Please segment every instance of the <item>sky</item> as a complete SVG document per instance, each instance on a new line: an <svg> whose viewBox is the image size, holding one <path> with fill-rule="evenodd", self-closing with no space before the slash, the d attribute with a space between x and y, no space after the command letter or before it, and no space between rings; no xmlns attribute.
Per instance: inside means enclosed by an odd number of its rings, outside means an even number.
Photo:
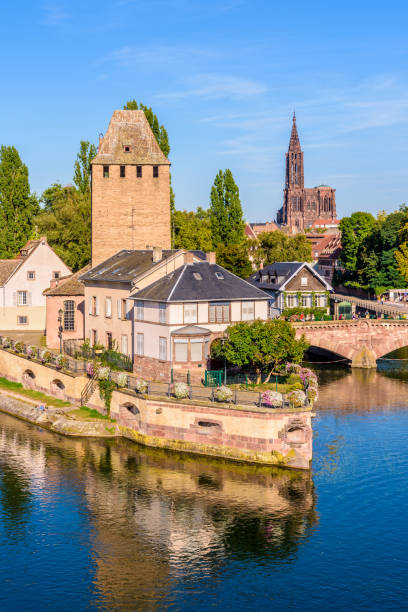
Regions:
<svg viewBox="0 0 408 612"><path fill-rule="evenodd" d="M99 134L106 131L112 112L134 98L152 107L169 134L173 185L178 209L194 210L197 206L208 207L210 189L218 169L230 168L239 187L245 217L249 222L273 220L282 203L285 153L289 142L292 113L296 111L298 130L304 154L306 188L325 183L335 187L338 217L346 216L357 210L390 212L408 200L408 46L406 32L408 5L401 1L292 2L269 0L72 0L43 2L20 0L3 3L0 24L0 47L2 59L0 108L0 144L15 146L29 169L31 188L39 194L54 182L71 183L75 159L81 139L97 143Z"/></svg>

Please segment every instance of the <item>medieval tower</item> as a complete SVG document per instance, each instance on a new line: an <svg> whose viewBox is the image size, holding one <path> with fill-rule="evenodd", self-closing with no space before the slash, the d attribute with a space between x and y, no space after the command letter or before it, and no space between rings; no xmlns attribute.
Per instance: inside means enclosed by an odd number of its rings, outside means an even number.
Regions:
<svg viewBox="0 0 408 612"><path fill-rule="evenodd" d="M170 163L161 151L143 111L139 110L116 110L113 114L106 133L100 140L98 152L91 164L92 168L92 263L93 267L123 249L135 250L155 246L171 249L170 196Z"/></svg>
<svg viewBox="0 0 408 612"><path fill-rule="evenodd" d="M283 206L278 212L277 219L278 223L284 224L297 231L301 231L312 225L318 219L332 221L336 219L335 189L323 184L314 188L304 188L304 159L300 144L296 123L296 117L294 113L289 146L286 156L285 182Z"/></svg>

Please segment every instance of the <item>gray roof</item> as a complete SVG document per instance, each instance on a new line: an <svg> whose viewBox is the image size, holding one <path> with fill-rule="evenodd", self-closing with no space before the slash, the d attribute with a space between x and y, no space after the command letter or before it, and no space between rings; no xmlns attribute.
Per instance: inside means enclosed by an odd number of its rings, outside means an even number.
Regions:
<svg viewBox="0 0 408 612"><path fill-rule="evenodd" d="M332 290L332 288L323 277L322 278L312 266L305 262L276 262L266 266L256 272L248 278L248 282L261 289L278 291L283 289L286 284L301 268L305 267L321 281L325 285L327 290Z"/></svg>
<svg viewBox="0 0 408 612"><path fill-rule="evenodd" d="M153 250L146 250L122 250L98 265L88 271L80 277L80 280L85 281L122 282L130 282L140 275L148 271L155 266L163 262L177 252L177 250L162 250L162 258L159 262L153 263ZM198 258L205 259L205 254L201 251L192 251Z"/></svg>
<svg viewBox="0 0 408 612"><path fill-rule="evenodd" d="M187 264L147 287L131 295L131 298L155 301L168 302L199 301L214 301L267 299L269 297L266 293L218 265L204 261L191 264Z"/></svg>

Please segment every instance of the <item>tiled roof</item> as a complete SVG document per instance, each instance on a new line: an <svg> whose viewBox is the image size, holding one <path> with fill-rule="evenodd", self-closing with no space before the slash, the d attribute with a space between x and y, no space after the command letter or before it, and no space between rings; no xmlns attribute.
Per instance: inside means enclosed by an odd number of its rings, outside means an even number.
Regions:
<svg viewBox="0 0 408 612"><path fill-rule="evenodd" d="M269 298L264 292L216 264L211 264L205 261L201 262L185 265L145 288L130 295L136 299L169 302L198 301L220 301L244 299L265 299Z"/></svg>
<svg viewBox="0 0 408 612"><path fill-rule="evenodd" d="M87 272L91 268L91 264L89 264L74 274L59 279L58 285L53 288L47 289L42 293L47 296L79 296L84 295L84 286L83 282L79 279L81 275Z"/></svg>
<svg viewBox="0 0 408 612"><path fill-rule="evenodd" d="M141 110L115 110L112 116L106 133L103 138L96 156L92 161L92 164L144 164L171 165L162 152L159 146L143 111ZM125 152L125 147L129 147L129 152Z"/></svg>
<svg viewBox="0 0 408 612"><path fill-rule="evenodd" d="M249 277L248 282L261 289L276 291L283 290L284 286L295 273L305 266L310 272L321 280L327 287L327 289L332 290L331 286L324 280L310 264L303 262L277 262L266 266ZM276 282L271 282L273 278Z"/></svg>
<svg viewBox="0 0 408 612"><path fill-rule="evenodd" d="M6 260L0 260L0 286L3 286L17 269L17 268L21 266L23 262L23 259L8 259Z"/></svg>
<svg viewBox="0 0 408 612"><path fill-rule="evenodd" d="M81 280L88 281L130 282L140 275L147 271L157 264L153 263L153 250L122 250L113 256L86 272L81 276ZM178 251L175 250L163 250L161 262L162 262Z"/></svg>

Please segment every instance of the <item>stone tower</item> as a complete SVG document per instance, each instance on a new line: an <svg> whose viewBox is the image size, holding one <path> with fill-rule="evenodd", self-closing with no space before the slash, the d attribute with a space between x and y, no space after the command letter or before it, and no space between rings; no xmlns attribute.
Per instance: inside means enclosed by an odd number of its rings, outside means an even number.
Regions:
<svg viewBox="0 0 408 612"><path fill-rule="evenodd" d="M318 219L332 221L336 220L336 213L335 190L329 186L323 185L313 188L304 188L304 160L297 129L295 112L294 114L288 151L286 155L285 182L283 206L278 212L277 222L288 226L294 231L301 231L312 225Z"/></svg>
<svg viewBox="0 0 408 612"><path fill-rule="evenodd" d="M163 154L153 134L143 111L139 110L116 110L113 114L106 133L100 140L98 152L92 163L92 267L123 249L143 249L147 247L158 246L167 249L171 247L170 196L170 163Z"/></svg>

